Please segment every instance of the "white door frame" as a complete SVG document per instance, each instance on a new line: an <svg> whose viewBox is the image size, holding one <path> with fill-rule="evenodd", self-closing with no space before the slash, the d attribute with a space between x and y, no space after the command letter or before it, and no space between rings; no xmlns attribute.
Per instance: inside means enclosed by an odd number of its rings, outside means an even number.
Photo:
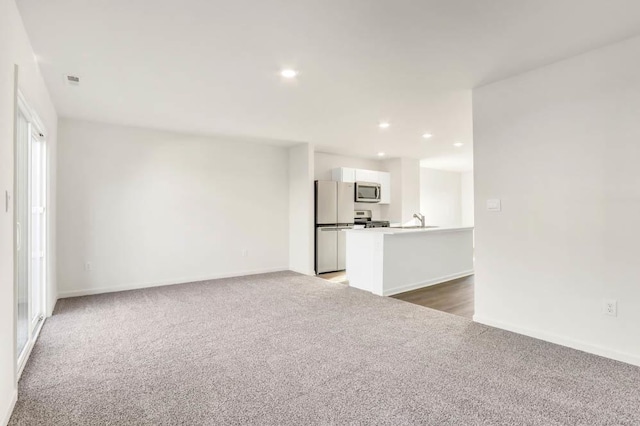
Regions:
<svg viewBox="0 0 640 426"><path fill-rule="evenodd" d="M44 275L38 309L41 313L43 319L34 323L30 322L33 316L31 300L28 301L28 342L20 354L16 354L16 383L19 379L43 324L46 315L49 278L47 271L48 260L48 212L49 198L48 153L45 135L45 129L37 114L29 106L21 91L17 88L15 121L17 124L18 111L25 117L28 123L28 142L27 159L28 167L26 171L29 181L26 197L28 201L27 213L26 236L21 244L26 244L28 248L27 254L28 286L31 286L31 266L32 262L31 243L32 203L31 184L32 164L31 149L32 140L35 133L44 145L43 154L43 164L44 182L43 195L45 207L43 233L44 242L43 247L43 266ZM17 163L18 144L24 141L18 141L17 131L14 131L14 197L13 201L14 221L14 230L18 219L15 216L17 202L19 198L17 192L17 174L19 170ZM18 273L14 273L14 353L16 353L17 344L18 302ZM14 233L14 272L18 266L18 259L16 235Z"/></svg>

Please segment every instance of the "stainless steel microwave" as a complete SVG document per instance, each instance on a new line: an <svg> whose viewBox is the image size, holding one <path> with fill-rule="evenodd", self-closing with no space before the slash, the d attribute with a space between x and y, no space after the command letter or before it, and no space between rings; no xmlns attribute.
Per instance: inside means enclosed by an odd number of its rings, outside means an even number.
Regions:
<svg viewBox="0 0 640 426"><path fill-rule="evenodd" d="M381 186L379 183L365 182L355 182L355 202L379 203L381 198Z"/></svg>

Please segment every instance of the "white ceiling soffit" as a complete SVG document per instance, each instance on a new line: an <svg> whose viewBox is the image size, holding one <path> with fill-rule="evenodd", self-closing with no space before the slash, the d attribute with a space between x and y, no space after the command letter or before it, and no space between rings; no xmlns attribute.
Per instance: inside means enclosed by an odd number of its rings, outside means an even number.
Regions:
<svg viewBox="0 0 640 426"><path fill-rule="evenodd" d="M195 133L235 135L279 141L309 141L322 151L373 157L382 150L387 157L404 156L455 164L454 168L470 169L472 148L471 88L635 35L640 32L640 2L636 0L383 0L245 0L223 1L201 0L120 0L98 1L74 0L17 0L23 19L60 116ZM283 67L298 70L300 75L288 81L278 74ZM65 75L83 76L76 88L65 83ZM383 131L376 125L386 119L392 124ZM420 137L425 131L434 134L430 140ZM466 144L460 149L452 145L458 140Z"/></svg>

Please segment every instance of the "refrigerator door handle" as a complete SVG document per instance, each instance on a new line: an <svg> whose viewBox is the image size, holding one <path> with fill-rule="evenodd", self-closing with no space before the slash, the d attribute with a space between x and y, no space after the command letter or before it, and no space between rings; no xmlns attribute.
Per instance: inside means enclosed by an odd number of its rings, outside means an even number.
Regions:
<svg viewBox="0 0 640 426"><path fill-rule="evenodd" d="M353 227L352 225L348 225L346 226L336 226L320 227L319 229L323 232L333 231L337 231L344 230L353 229Z"/></svg>

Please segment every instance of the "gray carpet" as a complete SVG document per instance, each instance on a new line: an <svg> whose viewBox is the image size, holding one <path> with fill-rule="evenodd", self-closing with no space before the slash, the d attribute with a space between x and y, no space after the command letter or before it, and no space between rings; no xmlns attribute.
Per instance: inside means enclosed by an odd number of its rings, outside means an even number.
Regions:
<svg viewBox="0 0 640 426"><path fill-rule="evenodd" d="M310 277L286 272L60 300L54 316L47 320L19 384L20 394L10 425L117 425L327 424L528 425L640 425L640 368L477 324L466 319Z"/></svg>

